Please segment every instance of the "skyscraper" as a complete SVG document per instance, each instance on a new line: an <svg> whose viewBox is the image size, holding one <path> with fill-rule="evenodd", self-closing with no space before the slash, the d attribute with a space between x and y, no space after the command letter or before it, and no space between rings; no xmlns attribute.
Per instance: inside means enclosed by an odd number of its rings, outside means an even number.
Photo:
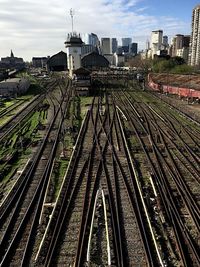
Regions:
<svg viewBox="0 0 200 267"><path fill-rule="evenodd" d="M99 40L96 34L92 33L85 33L81 35L82 37L82 41L87 45L92 45L96 47L99 46Z"/></svg>
<svg viewBox="0 0 200 267"><path fill-rule="evenodd" d="M193 66L198 65L200 65L200 26L199 28L200 22L200 5L198 5L193 9L192 16L192 29L190 43L189 61L189 64Z"/></svg>
<svg viewBox="0 0 200 267"><path fill-rule="evenodd" d="M128 46L129 47L130 46L132 42L132 38L122 38L122 46Z"/></svg>
<svg viewBox="0 0 200 267"><path fill-rule="evenodd" d="M115 53L117 51L118 43L116 38L112 38L112 53Z"/></svg>
<svg viewBox="0 0 200 267"><path fill-rule="evenodd" d="M168 36L164 35L163 38L163 44L165 50L168 46Z"/></svg>
<svg viewBox="0 0 200 267"><path fill-rule="evenodd" d="M150 42L147 38L146 43L146 50L149 50L150 48Z"/></svg>
<svg viewBox="0 0 200 267"><path fill-rule="evenodd" d="M130 48L130 53L135 56L136 55L137 55L138 48L138 44L136 43L131 43Z"/></svg>
<svg viewBox="0 0 200 267"><path fill-rule="evenodd" d="M151 43L152 59L156 53L157 55L157 51L160 50L161 50L162 43L163 39L163 31L161 30L154 30L156 31L152 31L151 36Z"/></svg>
<svg viewBox="0 0 200 267"><path fill-rule="evenodd" d="M172 57L178 56L177 55L177 50L182 49L183 47L184 37L185 36L181 34L177 34L175 35L177 36L173 37L172 42Z"/></svg>
<svg viewBox="0 0 200 267"><path fill-rule="evenodd" d="M184 62L188 62L189 48L189 43L190 37L189 35L175 34L177 35L173 37L172 40L169 50L169 55L172 57L177 57L175 56L181 57L186 61Z"/></svg>
<svg viewBox="0 0 200 267"><path fill-rule="evenodd" d="M101 50L103 55L107 54L111 54L112 53L112 49L111 40L110 38L101 38Z"/></svg>

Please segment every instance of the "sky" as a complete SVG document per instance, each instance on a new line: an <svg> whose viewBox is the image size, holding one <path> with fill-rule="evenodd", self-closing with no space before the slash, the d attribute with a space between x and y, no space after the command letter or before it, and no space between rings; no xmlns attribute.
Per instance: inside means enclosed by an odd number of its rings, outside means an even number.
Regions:
<svg viewBox="0 0 200 267"><path fill-rule="evenodd" d="M78 33L96 33L99 38L104 37L115 37L119 39L123 37L131 37L133 42L137 42L140 50L145 48L147 39L150 39L151 31L154 30L162 29L164 35L168 35L169 39L177 34L191 34L191 22L192 10L200 1L192 0L117 0L14 0L0 0L0 57L4 57L9 56L12 48L15 56L19 57L23 57L25 61L31 61L32 57L52 55L61 51L65 51L64 43L66 39L67 33L71 31L71 18L69 12L71 8L74 10L74 30Z"/></svg>

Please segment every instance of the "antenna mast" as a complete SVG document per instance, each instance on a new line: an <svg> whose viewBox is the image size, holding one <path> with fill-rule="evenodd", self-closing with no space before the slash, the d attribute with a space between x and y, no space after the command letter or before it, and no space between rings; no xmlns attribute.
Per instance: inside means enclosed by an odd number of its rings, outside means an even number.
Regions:
<svg viewBox="0 0 200 267"><path fill-rule="evenodd" d="M70 12L71 19L72 25L72 36L73 34L73 18L75 13L73 9L71 7Z"/></svg>

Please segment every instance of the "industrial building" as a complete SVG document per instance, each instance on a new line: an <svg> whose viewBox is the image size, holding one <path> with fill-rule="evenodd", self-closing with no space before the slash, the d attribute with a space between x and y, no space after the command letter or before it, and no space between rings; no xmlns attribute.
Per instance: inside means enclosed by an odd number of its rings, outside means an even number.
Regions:
<svg viewBox="0 0 200 267"><path fill-rule="evenodd" d="M104 68L108 68L109 66L109 62L104 56L100 55L96 52L92 52L82 57L81 62L82 67L92 70L95 70Z"/></svg>
<svg viewBox="0 0 200 267"><path fill-rule="evenodd" d="M48 71L66 71L67 69L67 54L65 52L61 51L60 52L50 57L47 62L47 67Z"/></svg>
<svg viewBox="0 0 200 267"><path fill-rule="evenodd" d="M90 71L82 67L78 69L73 71L73 86L75 87L76 93L80 96L85 96L89 94L89 90L91 85L91 75L90 77L91 72Z"/></svg>
<svg viewBox="0 0 200 267"><path fill-rule="evenodd" d="M15 97L24 93L27 91L30 85L30 83L28 79L22 78L12 78L0 82L0 96L6 97L10 97L11 96Z"/></svg>
<svg viewBox="0 0 200 267"><path fill-rule="evenodd" d="M46 68L47 64L47 62L50 57L33 57L32 60L32 66L35 68Z"/></svg>

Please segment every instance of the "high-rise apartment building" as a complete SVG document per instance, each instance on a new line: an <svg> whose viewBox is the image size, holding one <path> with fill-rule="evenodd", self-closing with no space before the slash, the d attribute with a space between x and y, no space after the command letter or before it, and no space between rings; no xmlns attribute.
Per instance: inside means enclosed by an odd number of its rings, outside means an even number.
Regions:
<svg viewBox="0 0 200 267"><path fill-rule="evenodd" d="M92 45L96 47L99 46L99 40L96 34L92 33L85 33L81 35L82 39L83 42L87 45Z"/></svg>
<svg viewBox="0 0 200 267"><path fill-rule="evenodd" d="M149 50L150 48L150 42L147 38L146 43L146 50Z"/></svg>
<svg viewBox="0 0 200 267"><path fill-rule="evenodd" d="M190 41L190 35L184 35L183 43L183 47L189 47Z"/></svg>
<svg viewBox="0 0 200 267"><path fill-rule="evenodd" d="M172 43L172 55L170 56L174 57L177 56L177 50L181 49L183 48L184 40L184 35L180 34L177 34L174 38L173 36Z"/></svg>
<svg viewBox="0 0 200 267"><path fill-rule="evenodd" d="M101 51L103 55L108 54L112 54L112 48L111 39L109 38L101 38Z"/></svg>
<svg viewBox="0 0 200 267"><path fill-rule="evenodd" d="M130 53L135 56L136 54L137 56L138 50L138 44L136 43L131 43L130 48Z"/></svg>
<svg viewBox="0 0 200 267"><path fill-rule="evenodd" d="M184 62L188 62L189 48L189 43L190 37L191 36L187 35L178 34L172 38L172 42L169 51L169 55L173 57L174 57L178 56L183 58L186 61Z"/></svg>
<svg viewBox="0 0 200 267"><path fill-rule="evenodd" d="M115 53L117 51L118 43L116 38L112 38L112 53Z"/></svg>
<svg viewBox="0 0 200 267"><path fill-rule="evenodd" d="M163 47L165 50L168 46L168 36L164 35L163 38Z"/></svg>
<svg viewBox="0 0 200 267"><path fill-rule="evenodd" d="M161 30L154 30L156 31L152 31L151 36L151 45L150 45L152 53L152 57L154 57L155 53L156 55L158 51L161 50L162 46L163 36L163 31Z"/></svg>
<svg viewBox="0 0 200 267"><path fill-rule="evenodd" d="M200 65L200 25L200 5L198 5L193 9L192 16L192 29L190 43L189 60L189 64L193 66L195 66Z"/></svg>

